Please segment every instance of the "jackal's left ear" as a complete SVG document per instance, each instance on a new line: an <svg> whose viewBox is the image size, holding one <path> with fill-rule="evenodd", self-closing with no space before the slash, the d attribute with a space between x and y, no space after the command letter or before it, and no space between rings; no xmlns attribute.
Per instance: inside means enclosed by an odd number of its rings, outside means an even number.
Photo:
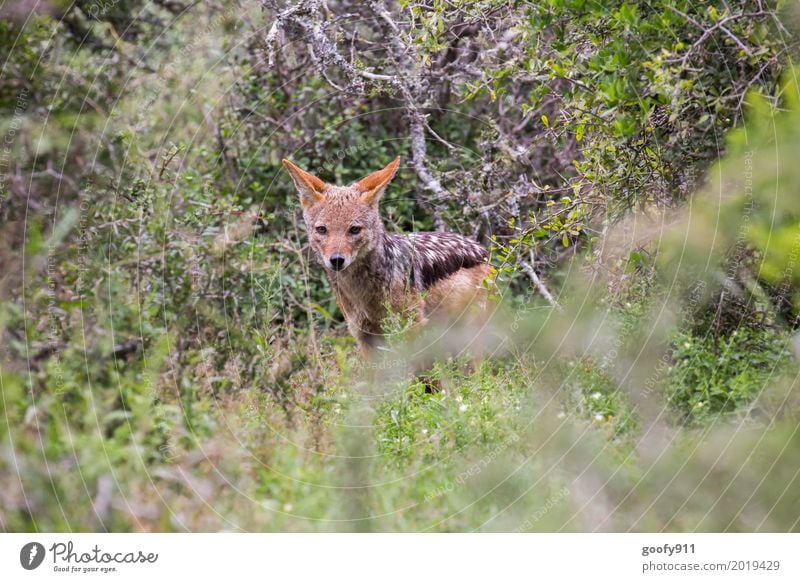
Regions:
<svg viewBox="0 0 800 582"><path fill-rule="evenodd" d="M388 184L394 176L399 166L400 160L399 156L383 169L373 173L359 181L355 185L362 193L360 200L363 204L377 205L382 194Z"/></svg>
<svg viewBox="0 0 800 582"><path fill-rule="evenodd" d="M323 180L303 170L288 160L284 159L282 163L291 176L300 195L301 204L304 208L308 208L326 200L323 192L327 185Z"/></svg>

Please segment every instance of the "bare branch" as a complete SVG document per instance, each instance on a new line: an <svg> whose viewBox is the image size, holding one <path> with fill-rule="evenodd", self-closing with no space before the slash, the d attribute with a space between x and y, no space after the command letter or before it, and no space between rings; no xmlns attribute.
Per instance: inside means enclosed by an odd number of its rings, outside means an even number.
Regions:
<svg viewBox="0 0 800 582"><path fill-rule="evenodd" d="M521 258L518 263L521 268L531 280L536 289L553 307L560 310L561 308L555 299L537 273L531 263Z"/></svg>

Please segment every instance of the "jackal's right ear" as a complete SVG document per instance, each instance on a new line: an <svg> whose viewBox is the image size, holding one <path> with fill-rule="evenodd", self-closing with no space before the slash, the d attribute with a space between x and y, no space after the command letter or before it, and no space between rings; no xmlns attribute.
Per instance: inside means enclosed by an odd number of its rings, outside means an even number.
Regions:
<svg viewBox="0 0 800 582"><path fill-rule="evenodd" d="M303 170L285 158L282 162L284 166L290 174L299 193L301 204L303 208L308 208L325 200L323 192L326 187L326 183L317 177Z"/></svg>

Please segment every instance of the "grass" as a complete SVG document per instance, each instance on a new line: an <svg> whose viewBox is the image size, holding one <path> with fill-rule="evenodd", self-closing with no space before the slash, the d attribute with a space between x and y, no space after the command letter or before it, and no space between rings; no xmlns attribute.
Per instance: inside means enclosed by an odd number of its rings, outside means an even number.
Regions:
<svg viewBox="0 0 800 582"><path fill-rule="evenodd" d="M677 334L674 344L673 358L674 364L670 372L669 402L676 410L684 422L695 423L713 418L720 414L747 414L749 406L784 370L793 366L793 357L789 350L789 339L786 333L775 329L749 329L745 327L733 330L728 337L717 337L711 334L698 335L689 331Z"/></svg>
<svg viewBox="0 0 800 582"><path fill-rule="evenodd" d="M170 371L176 339L168 333L151 343L145 356L108 357L112 342L101 342L95 355L81 353L76 343L28 374L3 367L3 451L1 469L9 486L4 492L2 523L6 530L291 530L523 530L648 529L662 526L666 506L632 503L623 491L672 492L653 477L692 458L696 471L730 472L732 485L754 478L755 467L741 461L764 446L733 412L762 409L771 418L775 413L756 398L768 384L790 380L794 367L784 364L780 375L764 366L785 357L774 342L757 350L739 333L722 347L687 341L677 346L671 383L666 384L675 427L668 428L669 446L656 455L634 402L594 360L564 359L548 374L533 358L488 360L470 374L457 362L438 362L431 374L442 388L430 394L421 382L408 378L375 385L362 380L347 337L327 336L318 344L321 360L308 359L277 386L238 378L241 369L208 347L192 352L179 377ZM681 519L672 523L679 529L711 526L693 492ZM786 471L770 482L791 484L794 449L765 449L761 466L769 459L786 461ZM774 509L763 514L765 530L793 528L789 514ZM689 359L712 367L703 383L690 390ZM725 448L730 459L721 464L707 456L723 433L732 435ZM733 518L741 510L756 511L755 501L719 510L733 521L732 530L750 526ZM706 409L693 403L728 389ZM698 492L709 496L715 483L701 480ZM596 505L609 513L605 521L588 509ZM116 303L116 321L124 321L125 307ZM772 501L778 509L784 500L776 489ZM690 414L692 428L680 428ZM6 325L14 316L6 306ZM726 366L712 366L722 356Z"/></svg>

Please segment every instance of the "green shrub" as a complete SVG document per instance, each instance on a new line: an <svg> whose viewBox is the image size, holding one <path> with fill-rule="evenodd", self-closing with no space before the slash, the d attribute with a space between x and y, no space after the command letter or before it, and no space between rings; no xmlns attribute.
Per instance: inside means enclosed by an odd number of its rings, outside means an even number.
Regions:
<svg viewBox="0 0 800 582"><path fill-rule="evenodd" d="M786 333L771 329L750 329L743 327L733 331L726 337L718 337L710 332L703 335L696 335L691 332L682 332L676 337L672 354L673 364L669 374L667 389L668 402L678 411L683 422L694 423L722 413L746 414L749 405L763 392L778 381L792 366L792 358Z"/></svg>

